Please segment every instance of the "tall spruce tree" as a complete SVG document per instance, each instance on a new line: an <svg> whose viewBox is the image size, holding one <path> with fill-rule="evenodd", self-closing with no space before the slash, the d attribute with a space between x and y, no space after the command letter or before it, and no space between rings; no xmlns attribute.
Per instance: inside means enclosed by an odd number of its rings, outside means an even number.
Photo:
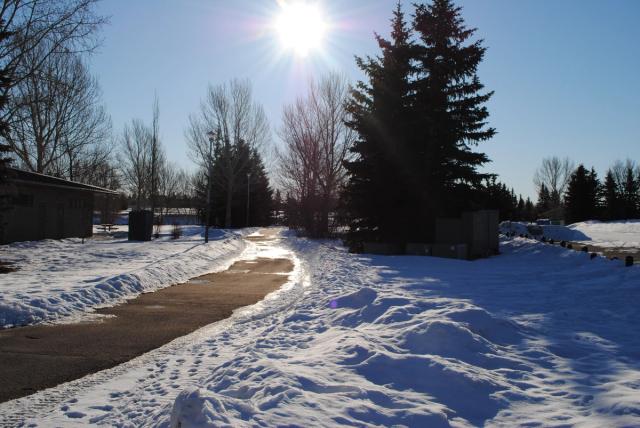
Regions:
<svg viewBox="0 0 640 428"><path fill-rule="evenodd" d="M473 151L473 147L493 137L496 131L487 125L488 111L485 105L493 93L483 91L484 87L477 75L477 70L486 50L482 45L482 40L471 41L476 29L466 27L459 8L449 0L435 0L430 4L417 5L414 18L415 31L420 41L417 45L415 58L418 64L416 87L416 121L413 128L413 176L417 177L420 218L425 219L421 232L422 238L428 240L433 238L436 216L458 216L462 210L473 208L473 202L477 200L482 181L491 175L478 172L478 168L489 161L485 153Z"/></svg>
<svg viewBox="0 0 640 428"><path fill-rule="evenodd" d="M516 211L516 216L515 214L514 220L518 220L520 221L527 220L526 217L526 205L525 201L520 194L519 198Z"/></svg>
<svg viewBox="0 0 640 428"><path fill-rule="evenodd" d="M232 187L233 191L231 197L227 198L228 186L228 176L224 174L223 169L226 159L227 152L223 150L217 150L214 160L212 177L213 181L211 203L211 222L219 227L226 226L227 201L231 201L231 210L230 227L237 228L248 226L266 226L271 224L272 198L272 193L262 159L257 151L241 141L238 145L233 155L239 157L242 168L238 173ZM249 215L247 218L247 201L249 197ZM206 195L204 187L200 194Z"/></svg>
<svg viewBox="0 0 640 428"><path fill-rule="evenodd" d="M603 218L608 221L621 219L622 217L621 196L612 170L610 168L607 172L602 189L603 211Z"/></svg>
<svg viewBox="0 0 640 428"><path fill-rule="evenodd" d="M570 179L565 197L565 219L567 223L574 223L587 220L592 220L599 217L599 203L600 185L595 170L588 171L581 163L574 172Z"/></svg>
<svg viewBox="0 0 640 428"><path fill-rule="evenodd" d="M538 199L536 207L538 213L543 213L551 209L552 202L550 193L548 189L545 184L542 184L538 191Z"/></svg>
<svg viewBox="0 0 640 428"><path fill-rule="evenodd" d="M364 241L406 241L411 232L410 225L405 218L411 215L411 196L408 192L407 160L410 156L408 149L408 141L411 130L411 85L413 46L410 33L399 2L391 22L392 26L391 41L376 35L377 42L382 52L381 57L356 58L357 65L367 76L368 82L359 82L352 92L347 108L352 119L347 123L359 136L352 147L353 160L344 163L350 177L343 193L344 207L350 226L348 244L355 250Z"/></svg>
<svg viewBox="0 0 640 428"><path fill-rule="evenodd" d="M349 124L360 136L353 148L354 160L346 164L350 177L344 197L351 220L350 237L352 248L364 240L378 240L386 242L432 241L435 234L435 221L438 216L457 216L464 210L481 206L487 195L482 183L492 175L480 173L477 168L488 162L487 155L472 150L478 143L490 139L496 132L486 124L488 113L485 105L493 93L482 93L483 87L477 76L477 68L485 53L482 41L470 42L475 30L466 28L460 12L449 0L435 0L431 5L416 5L413 27L409 30L399 3L393 15L391 41L376 37L383 54L378 58L358 59L358 64L367 76L368 82L359 84L354 92L348 109L353 119Z"/></svg>

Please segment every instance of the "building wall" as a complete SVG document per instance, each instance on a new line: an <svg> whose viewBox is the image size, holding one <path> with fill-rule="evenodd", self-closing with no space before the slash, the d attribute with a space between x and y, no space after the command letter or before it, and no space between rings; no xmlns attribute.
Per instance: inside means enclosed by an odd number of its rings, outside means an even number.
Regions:
<svg viewBox="0 0 640 428"><path fill-rule="evenodd" d="M93 194L91 192L35 185L16 184L12 190L13 197L12 208L3 214L5 222L4 236L0 237L3 243L47 239L59 239L71 237L88 237L92 235Z"/></svg>

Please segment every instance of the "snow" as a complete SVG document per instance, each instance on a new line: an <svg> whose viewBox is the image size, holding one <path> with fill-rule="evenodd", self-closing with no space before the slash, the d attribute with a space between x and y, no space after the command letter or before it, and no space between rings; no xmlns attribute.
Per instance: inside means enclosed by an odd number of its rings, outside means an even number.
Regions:
<svg viewBox="0 0 640 428"><path fill-rule="evenodd" d="M501 256L472 262L424 257L353 255L335 242L315 242L287 235L273 245L249 242L241 257L248 260L265 256L292 258L296 267L287 284L256 305L237 311L231 318L206 327L118 367L11 402L0 404L0 412L9 420L23 420L32 426L157 426L164 427L231 426L341 426L548 426L620 427L640 425L640 339L635 328L639 324L640 266L625 268L621 263L520 238L501 241Z"/></svg>
<svg viewBox="0 0 640 428"><path fill-rule="evenodd" d="M17 243L0 246L0 258L15 263L20 269L16 272L0 276L0 327L8 327L46 322L73 322L87 317L94 309L114 305L143 293L184 282L195 276L226 269L242 251L245 245L240 234L215 230L209 245L203 245L202 226L183 226L183 236L175 241L169 237L172 226L163 226L160 239L149 242L127 242L126 226L121 226L117 233L99 235L82 243L81 239L49 240Z"/></svg>
<svg viewBox="0 0 640 428"><path fill-rule="evenodd" d="M610 222L590 221L575 223L567 226L553 225L545 225L541 226L544 236L551 239L594 244L603 248L640 248L640 220L628 220L626 221L614 221ZM533 234L527 228L527 224L518 222L503 222L500 229L504 231L514 232L517 234Z"/></svg>
<svg viewBox="0 0 640 428"><path fill-rule="evenodd" d="M606 247L618 247L623 248L627 247L640 248L640 220L629 220L627 221L606 222L592 221L572 224L569 228L588 237L589 240L596 242L601 246Z"/></svg>

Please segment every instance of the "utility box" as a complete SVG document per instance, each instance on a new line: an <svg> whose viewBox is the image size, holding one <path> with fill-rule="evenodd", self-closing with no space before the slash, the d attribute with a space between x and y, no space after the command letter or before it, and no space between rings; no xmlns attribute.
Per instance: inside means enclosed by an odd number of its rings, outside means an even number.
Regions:
<svg viewBox="0 0 640 428"><path fill-rule="evenodd" d="M129 219L128 223L129 227L128 232L128 241L150 241L153 233L153 223L154 217L152 211L148 210L137 210L129 212Z"/></svg>

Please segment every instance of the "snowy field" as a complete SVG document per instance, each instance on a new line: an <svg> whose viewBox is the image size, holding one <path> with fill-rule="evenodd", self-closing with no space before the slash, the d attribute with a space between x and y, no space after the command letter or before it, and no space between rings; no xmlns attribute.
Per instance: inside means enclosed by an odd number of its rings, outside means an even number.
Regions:
<svg viewBox="0 0 640 428"><path fill-rule="evenodd" d="M114 305L140 294L183 282L195 276L215 271L226 269L241 252L245 244L240 234L215 230L210 245L203 245L202 226L186 226L182 228L184 235L175 241L169 237L171 226L164 226L160 238L150 242L127 242L127 226L121 226L118 231L112 234L97 235L83 243L80 239L49 240L17 243L0 246L0 259L14 262L20 268L17 272L0 275L0 328L38 323L45 321L77 321L96 308Z"/></svg>
<svg viewBox="0 0 640 428"><path fill-rule="evenodd" d="M213 324L121 366L21 399L0 405L0 412L9 422L25 418L35 426L85 426L90 424L127 427L150 426L172 427L219 426L414 426L418 427L523 426L562 426L609 427L640 426L640 311L636 308L640 297L640 267L625 268L620 263L519 238L502 242L502 256L471 262L431 258L352 255L333 242L318 243L286 236L272 248L249 243L242 257L291 256L297 266L288 284L259 304L236 312L232 318Z"/></svg>
<svg viewBox="0 0 640 428"><path fill-rule="evenodd" d="M563 240L596 245L603 248L640 248L640 220L629 220L627 221L617 221L607 222L593 221L581 222L565 226L547 225L541 226L545 237L557 240ZM501 225L501 230L506 231L512 231L519 234L524 234L528 233L525 223L513 222L503 222Z"/></svg>

